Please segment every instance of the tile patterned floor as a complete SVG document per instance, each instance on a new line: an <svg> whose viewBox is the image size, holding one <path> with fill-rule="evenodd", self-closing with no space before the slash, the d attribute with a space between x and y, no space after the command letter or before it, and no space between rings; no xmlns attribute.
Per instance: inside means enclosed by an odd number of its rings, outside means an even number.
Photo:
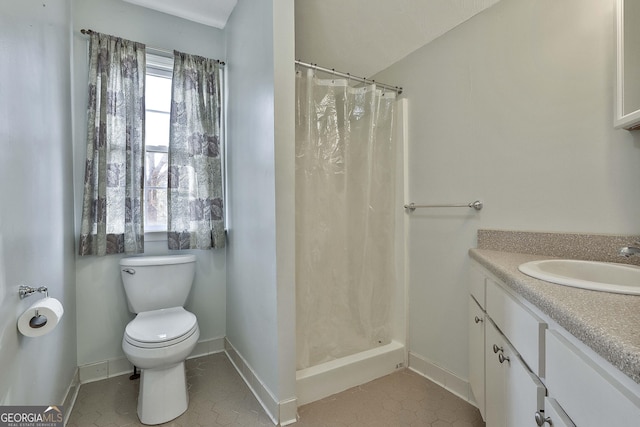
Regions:
<svg viewBox="0 0 640 427"><path fill-rule="evenodd" d="M435 384L408 370L404 370L299 408L299 420L295 427L331 427L354 426L380 427L411 426L438 427L484 427L478 410ZM187 361L187 377L190 399L188 411L174 420L161 426L190 427L219 426L244 426L248 427L273 426L271 421L235 370L224 353L220 353ZM66 427L108 427L141 426L136 414L136 403L139 381L130 381L126 375L82 385Z"/></svg>
<svg viewBox="0 0 640 427"><path fill-rule="evenodd" d="M483 427L484 425L478 409L439 386L412 371L406 369L318 401L298 408L300 421L295 426L300 427L344 427L389 427L393 426L430 427Z"/></svg>
<svg viewBox="0 0 640 427"><path fill-rule="evenodd" d="M173 421L161 425L175 427L226 426L264 426L273 427L273 424L223 352L187 361L187 379L189 391L189 410ZM127 374L105 380L84 384L80 388L78 396L66 427L106 427L141 426L136 411L139 380L130 381Z"/></svg>

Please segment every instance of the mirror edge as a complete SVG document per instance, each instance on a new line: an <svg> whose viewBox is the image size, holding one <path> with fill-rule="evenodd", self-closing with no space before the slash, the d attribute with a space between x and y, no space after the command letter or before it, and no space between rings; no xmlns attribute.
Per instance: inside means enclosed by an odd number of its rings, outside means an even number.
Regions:
<svg viewBox="0 0 640 427"><path fill-rule="evenodd" d="M640 129L640 110L634 111L625 115L623 107L624 105L624 25L624 0L616 0L615 9L616 63L616 83L615 85L616 91L614 111L614 127L618 129L635 130Z"/></svg>

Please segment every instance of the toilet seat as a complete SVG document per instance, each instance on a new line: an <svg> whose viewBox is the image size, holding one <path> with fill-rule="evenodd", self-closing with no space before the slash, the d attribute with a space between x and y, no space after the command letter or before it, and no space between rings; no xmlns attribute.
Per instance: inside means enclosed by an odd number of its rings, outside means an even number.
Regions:
<svg viewBox="0 0 640 427"><path fill-rule="evenodd" d="M140 313L126 326L124 338L128 343L136 347L145 348L153 348L166 347L177 344L187 339L195 333L198 329L197 320L195 315L187 311L182 307L172 307L174 308L156 310Z"/></svg>

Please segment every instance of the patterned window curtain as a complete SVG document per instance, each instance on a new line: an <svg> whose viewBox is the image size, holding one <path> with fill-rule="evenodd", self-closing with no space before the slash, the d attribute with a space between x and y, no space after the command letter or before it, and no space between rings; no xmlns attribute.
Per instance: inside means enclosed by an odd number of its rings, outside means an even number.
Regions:
<svg viewBox="0 0 640 427"><path fill-rule="evenodd" d="M90 36L89 59L89 84L87 154L84 187L84 194L79 251L79 255L100 255L123 253L142 253L144 248L143 208L144 142L144 118L145 114L144 89L146 67L145 45L111 36L93 32Z"/></svg>
<svg viewBox="0 0 640 427"><path fill-rule="evenodd" d="M174 62L170 129L168 191L168 249L200 249L221 248L225 246L220 141L220 114L221 110L220 75L218 61L174 51Z"/></svg>

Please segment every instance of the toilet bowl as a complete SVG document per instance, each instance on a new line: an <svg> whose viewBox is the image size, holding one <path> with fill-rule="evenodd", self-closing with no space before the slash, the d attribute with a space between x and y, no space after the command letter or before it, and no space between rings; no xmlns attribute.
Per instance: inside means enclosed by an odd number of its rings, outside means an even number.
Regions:
<svg viewBox="0 0 640 427"><path fill-rule="evenodd" d="M129 361L141 370L140 388L138 398L137 414L142 423L151 425L165 423L184 413L188 406L188 394L185 373L185 360L196 346L200 334L196 316L183 308L193 280L195 259L194 255L179 255L179 256L123 258L120 262L121 270L130 310L138 314L126 327L122 342L122 348Z"/></svg>
<svg viewBox="0 0 640 427"><path fill-rule="evenodd" d="M122 344L123 349L129 361L142 370L137 410L139 419L145 424L160 424L173 419L185 412L188 406L188 398L184 362L196 345L199 337L199 330L195 315L180 307L141 313L127 325Z"/></svg>

